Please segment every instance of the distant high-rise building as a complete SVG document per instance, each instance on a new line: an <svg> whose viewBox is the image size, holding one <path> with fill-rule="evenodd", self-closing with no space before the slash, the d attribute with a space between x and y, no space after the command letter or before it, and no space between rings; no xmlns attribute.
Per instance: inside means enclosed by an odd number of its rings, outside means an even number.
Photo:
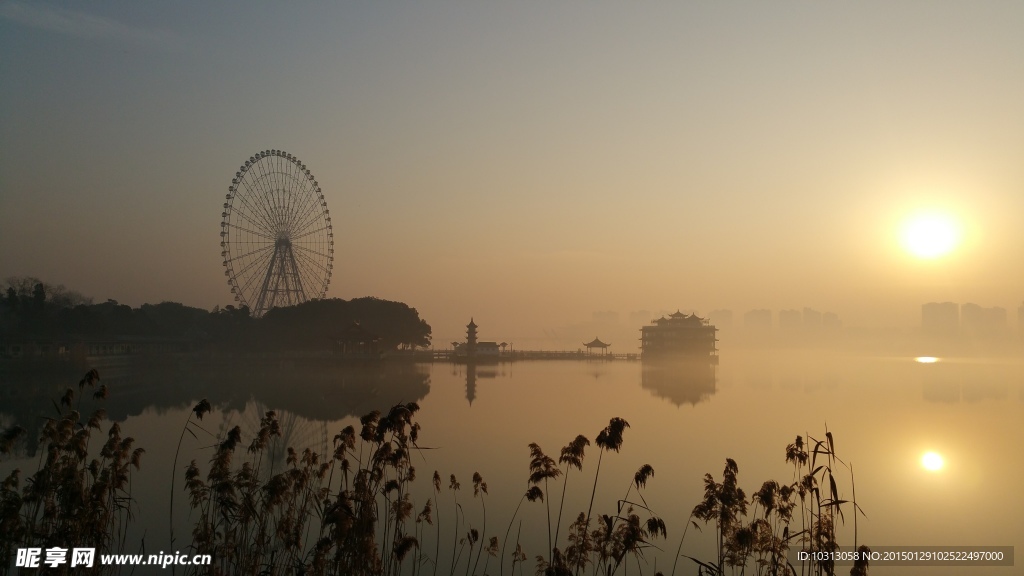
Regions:
<svg viewBox="0 0 1024 576"><path fill-rule="evenodd" d="M993 332L992 336L1006 336L1008 329L1008 314L1006 309L1001 307L991 307L988 311L986 316L988 320L987 324Z"/></svg>
<svg viewBox="0 0 1024 576"><path fill-rule="evenodd" d="M975 332L983 325L984 319L984 309L979 305L972 303L965 303L960 306L960 324L962 328L971 332Z"/></svg>
<svg viewBox="0 0 1024 576"><path fill-rule="evenodd" d="M733 323L733 314L731 310L723 309L717 309L711 311L708 316L710 323L721 329L723 327L731 327Z"/></svg>
<svg viewBox="0 0 1024 576"><path fill-rule="evenodd" d="M956 303L948 302L936 303L932 302L922 305L922 330L926 335L945 337L953 337L958 335L960 326L960 308Z"/></svg>
<svg viewBox="0 0 1024 576"><path fill-rule="evenodd" d="M744 315L744 325L747 329L755 331L764 332L770 331L772 324L772 311L767 309L756 309L748 311Z"/></svg>
<svg viewBox="0 0 1024 576"><path fill-rule="evenodd" d="M798 330L803 324L803 313L799 310L792 309L790 310L779 310L779 330L792 331Z"/></svg>
<svg viewBox="0 0 1024 576"><path fill-rule="evenodd" d="M629 314L629 321L631 325L638 324L643 325L651 321L652 317L650 310L640 310L638 311L631 311Z"/></svg>
<svg viewBox="0 0 1024 576"><path fill-rule="evenodd" d="M842 321L837 314L830 312L825 312L822 317L822 328L831 331L841 329L842 325Z"/></svg>
<svg viewBox="0 0 1024 576"><path fill-rule="evenodd" d="M973 303L965 303L960 307L961 315L961 328L966 336L977 338L991 338L1005 335L1007 327L1007 310L1000 307L991 307L987 308Z"/></svg>
<svg viewBox="0 0 1024 576"><path fill-rule="evenodd" d="M803 323L804 327L813 329L820 328L822 324L822 313L806 306L803 310Z"/></svg>

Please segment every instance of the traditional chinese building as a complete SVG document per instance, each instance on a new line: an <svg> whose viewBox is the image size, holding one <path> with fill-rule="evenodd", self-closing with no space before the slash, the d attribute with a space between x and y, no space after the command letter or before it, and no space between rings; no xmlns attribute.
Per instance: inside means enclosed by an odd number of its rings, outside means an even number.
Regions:
<svg viewBox="0 0 1024 576"><path fill-rule="evenodd" d="M693 314L689 315L677 311L671 315L654 320L652 324L641 328L642 354L643 359L706 359L710 362L717 363L716 328L706 319Z"/></svg>
<svg viewBox="0 0 1024 576"><path fill-rule="evenodd" d="M583 344L587 349L588 356L595 354L595 349L597 350L596 354L600 356L608 356L610 344L606 343L595 337L595 339L588 343Z"/></svg>
<svg viewBox="0 0 1024 576"><path fill-rule="evenodd" d="M464 349L465 355L471 357L476 355L477 343L477 326L471 317L471 321L467 326L467 338Z"/></svg>
<svg viewBox="0 0 1024 576"><path fill-rule="evenodd" d="M500 355L503 345L493 341L479 341L477 334L477 326L471 317L471 322L467 325L467 337L466 342L462 343L456 342L452 342L456 360L470 361L493 359L495 362Z"/></svg>

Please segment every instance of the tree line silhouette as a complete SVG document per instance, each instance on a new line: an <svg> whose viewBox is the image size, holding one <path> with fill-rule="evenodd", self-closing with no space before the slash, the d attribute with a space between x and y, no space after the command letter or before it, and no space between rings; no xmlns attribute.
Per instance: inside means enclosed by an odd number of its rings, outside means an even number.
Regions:
<svg viewBox="0 0 1024 576"><path fill-rule="evenodd" d="M110 300L98 303L62 286L52 286L32 277L6 279L3 299L0 303L0 337L10 339L54 340L143 338L180 340L220 348L327 350L331 348L339 335L350 331L355 323L369 337L377 337L380 350L429 346L431 341L431 327L416 310L404 303L369 297L346 300L335 298L309 301L295 306L274 308L260 318L254 318L247 307L219 306L209 311L175 302L142 305L136 308Z"/></svg>

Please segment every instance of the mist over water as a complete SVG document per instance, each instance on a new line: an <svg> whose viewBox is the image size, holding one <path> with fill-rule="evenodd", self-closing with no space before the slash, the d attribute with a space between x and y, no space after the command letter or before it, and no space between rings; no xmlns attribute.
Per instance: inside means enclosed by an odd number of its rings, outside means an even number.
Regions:
<svg viewBox="0 0 1024 576"><path fill-rule="evenodd" d="M726 457L738 462L740 484L750 495L766 480L792 482L793 468L785 462L785 447L798 435L820 438L831 431L838 455L855 470L857 500L867 516L858 519L858 539L869 546L928 545L1024 545L1018 513L1024 503L1014 480L1024 471L1024 458L1015 443L1024 431L1024 363L1017 359L862 357L807 352L723 353L719 367L698 367L622 361L544 361L473 365L441 363L352 367L295 363L192 365L172 363L107 367L102 377L111 392L104 408L146 452L132 489L139 506L131 537L149 550L169 549L167 510L171 470L178 435L196 401L207 396L215 408L201 423L211 436L185 439L176 483L180 491L184 466L194 458L205 472L213 443L236 424L242 428L244 445L255 434L264 411L277 410L284 432L269 465L283 469L285 445L330 452L330 438L365 412L413 401L420 405L420 453L414 457L419 476L412 494L418 508L434 495L428 478L436 469L445 480L453 473L464 486L457 497L471 525L480 528L479 505L467 490L475 471L488 483L486 536L503 536L514 509L528 486L529 443L535 442L551 455L580 433L592 438L615 416L629 421L621 452L604 455L595 509L611 514L637 469L648 463L656 470L643 494L648 505L666 522L670 536L647 556L661 570L668 566L691 510L701 499L705 472L719 479ZM26 408L0 412L3 423L30 427L54 408L44 399L67 386L67 369L5 373L5 405ZM522 542L530 559L545 552L546 520L541 503L526 503L515 520L523 523ZM582 474L573 470L565 503L570 520L587 505L597 451L588 453ZM684 554L713 559L712 531L697 532L691 528L684 544ZM185 496L176 497L176 547L187 546L191 527ZM34 469L37 447L26 442L17 458L4 460L1 471ZM453 519L455 503L449 490L436 499L442 521ZM955 574L954 568L900 568L900 574ZM442 524L442 562L450 562L451 524ZM921 464L925 453L941 454L943 468L931 471ZM839 533L852 540L850 518ZM433 536L426 537L424 548L433 552Z"/></svg>

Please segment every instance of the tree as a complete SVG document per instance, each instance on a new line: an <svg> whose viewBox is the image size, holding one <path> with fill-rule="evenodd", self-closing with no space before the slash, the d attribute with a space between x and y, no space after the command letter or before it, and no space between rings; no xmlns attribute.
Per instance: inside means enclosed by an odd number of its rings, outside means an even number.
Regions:
<svg viewBox="0 0 1024 576"><path fill-rule="evenodd" d="M34 286L32 295L33 307L34 311L40 312L44 310L46 302L46 290L44 285L40 282Z"/></svg>

